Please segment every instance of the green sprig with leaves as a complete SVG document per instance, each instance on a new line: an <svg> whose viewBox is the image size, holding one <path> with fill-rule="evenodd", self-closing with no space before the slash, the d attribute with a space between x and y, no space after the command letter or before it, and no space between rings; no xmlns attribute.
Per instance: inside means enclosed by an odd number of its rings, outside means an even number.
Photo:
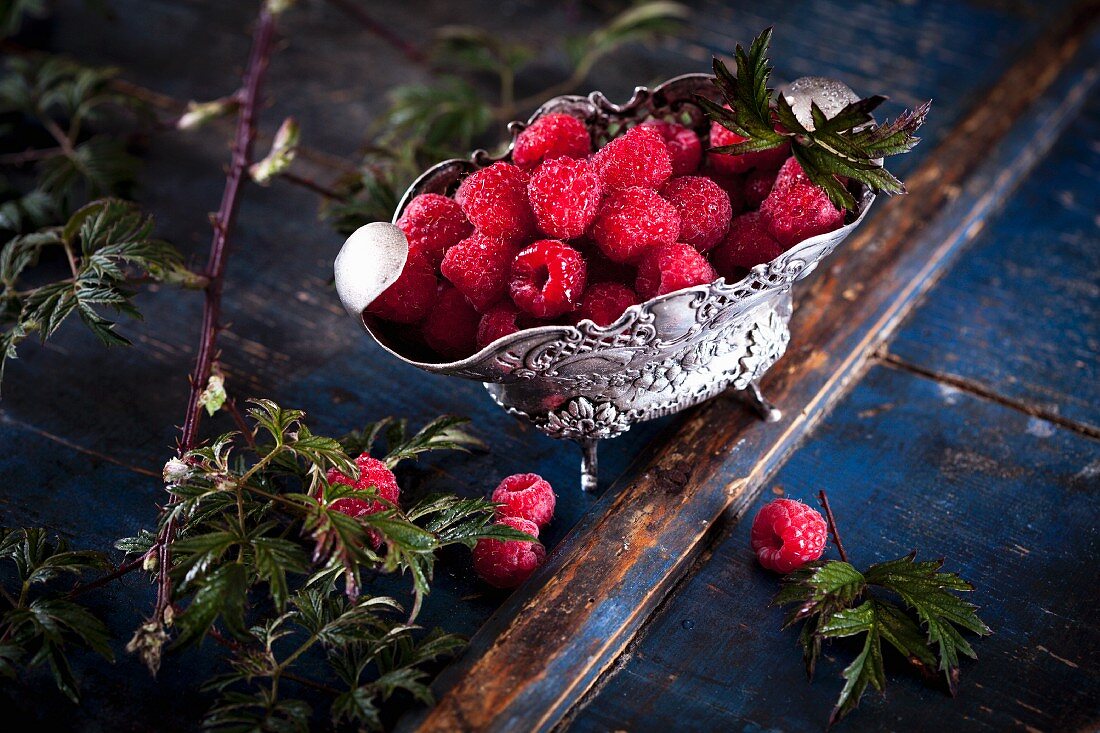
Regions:
<svg viewBox="0 0 1100 733"><path fill-rule="evenodd" d="M184 528L170 546L173 595L165 626L145 622L127 647L155 671L164 651L193 646L210 635L231 647L234 673L212 684L224 695L206 723L215 729L231 729L247 720L296 721L311 714L299 699L282 697L279 680L299 675L295 662L309 651L321 654L346 688L333 699L332 717L372 728L377 724L377 705L399 689L426 701L424 664L456 648L458 639L437 632L423 637L413 623L430 588L438 551L452 545L472 547L481 539L538 541L529 535L494 522L497 505L485 499L433 494L402 507L384 500L374 487L356 488L332 479L334 471L355 479L359 471L352 457L385 441L384 461L390 468L430 452L479 449L483 444L465 429L466 419L443 416L411 434L404 420L384 419L340 440L312 433L300 410L286 409L269 400L253 400L247 413L255 425L248 434L229 433L165 466L165 478L174 499L161 519L161 530L170 521ZM406 573L411 580L412 606L403 622L391 617L400 610L396 601L363 593L367 573ZM117 543L126 552L149 557L160 532L145 532ZM341 510L341 501L351 498L381 502L385 509L353 518ZM280 655L292 636L301 646Z"/></svg>
<svg viewBox="0 0 1100 733"><path fill-rule="evenodd" d="M905 193L904 184L883 167L882 158L908 152L920 141L914 134L923 123L932 102L926 102L912 111L906 111L892 122L877 125L871 113L888 98L878 95L852 102L828 118L815 101L810 102L811 125L805 125L795 114L788 99L783 94L773 98L773 90L767 87L772 69L767 56L773 31L769 27L755 39L747 51L739 44L734 51L736 74L732 73L720 59L714 58L714 83L728 108L702 96L697 99L710 118L745 139L735 144L715 147L712 152L723 154L744 154L778 147L787 144L810 180L826 192L837 207L852 210L857 203L842 179L857 181L877 193Z"/></svg>
<svg viewBox="0 0 1100 733"><path fill-rule="evenodd" d="M106 626L88 608L74 601L59 586L59 580L66 576L78 578L88 573L105 570L111 567L105 556L97 552L72 550L64 539L51 538L46 531L38 528L22 529L0 528L0 561L14 568L14 593L0 586L0 675L12 679L19 678L24 670L47 665L59 690L74 702L79 702L79 688L67 657L72 647L90 649L109 661L115 660Z"/></svg>
<svg viewBox="0 0 1100 733"><path fill-rule="evenodd" d="M874 564L862 572L848 562L838 538L832 514L822 492L822 499L842 560L812 562L787 575L772 605L789 606L784 628L803 623L799 639L807 674L811 681L825 640L847 637L862 637L862 649L843 672L845 682L828 722L830 726L855 709L869 686L882 693L886 685L883 642L898 652L929 681L942 673L952 696L957 692L960 654L976 659L977 655L960 631L989 635L992 630L976 615L977 607L955 594L974 590L973 586L956 574L942 571L943 560L917 561L915 552L892 561Z"/></svg>
<svg viewBox="0 0 1100 733"><path fill-rule="evenodd" d="M176 282L194 287L201 286L202 280L185 269L175 248L153 236L154 221L130 203L114 199L105 199L93 202L75 212L63 226L53 227L13 238L0 251L0 328L0 380L7 359L16 358L18 344L32 333L37 333L44 342L73 314L106 345L129 345L130 341L115 330L116 323L103 316L102 309L139 319L131 284L140 279ZM38 263L47 251L60 251L69 265L69 276L34 286L23 286L25 271Z"/></svg>

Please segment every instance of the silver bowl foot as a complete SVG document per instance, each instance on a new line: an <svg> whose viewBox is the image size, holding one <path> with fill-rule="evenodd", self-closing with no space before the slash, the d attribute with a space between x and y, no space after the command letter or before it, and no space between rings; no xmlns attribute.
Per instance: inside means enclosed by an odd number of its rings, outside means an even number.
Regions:
<svg viewBox="0 0 1100 733"><path fill-rule="evenodd" d="M591 492L595 491L598 485L598 457L597 455L598 439L582 439L579 443L582 452L581 467L581 489L585 492Z"/></svg>
<svg viewBox="0 0 1100 733"><path fill-rule="evenodd" d="M748 396L750 404L765 422L775 422L781 419L783 413L764 396L759 386L756 382L751 382L745 390Z"/></svg>

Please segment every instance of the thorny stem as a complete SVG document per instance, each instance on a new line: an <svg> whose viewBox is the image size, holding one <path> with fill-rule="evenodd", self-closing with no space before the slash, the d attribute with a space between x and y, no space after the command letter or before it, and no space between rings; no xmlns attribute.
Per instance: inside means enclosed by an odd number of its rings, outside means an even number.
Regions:
<svg viewBox="0 0 1100 733"><path fill-rule="evenodd" d="M77 585L72 588L66 596L70 599L89 591L103 586L117 579L142 566L147 555L148 554L144 554L120 564L117 569L107 574L86 583Z"/></svg>
<svg viewBox="0 0 1100 733"><path fill-rule="evenodd" d="M205 293L200 343L194 369L191 375L188 405L177 450L180 457L195 447L202 409L200 397L208 381L217 350L221 299L229 242L239 204L239 193L247 175L255 133L256 113L260 105L261 89L273 43L275 31L275 18L265 7L260 13L245 74L231 162L220 207L213 220L214 231L205 275L209 278ZM171 545L177 530L175 517L171 517L162 529L157 541L158 557L157 598L153 620L162 625L172 597L171 564Z"/></svg>
<svg viewBox="0 0 1100 733"><path fill-rule="evenodd" d="M399 36L395 32L372 17L352 0L327 0L330 4L358 21L367 31L381 39L402 53L412 62L419 65L427 63L428 57L424 52Z"/></svg>
<svg viewBox="0 0 1100 733"><path fill-rule="evenodd" d="M848 557L844 549L836 524L834 516L828 501L825 490L820 490L818 497L821 504L826 514L829 530L831 532L839 554L842 561L848 562Z"/></svg>

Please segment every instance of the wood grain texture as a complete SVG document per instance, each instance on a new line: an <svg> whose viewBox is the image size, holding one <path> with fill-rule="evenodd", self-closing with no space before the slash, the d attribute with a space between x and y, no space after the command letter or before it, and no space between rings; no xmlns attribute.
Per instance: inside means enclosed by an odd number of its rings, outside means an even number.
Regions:
<svg viewBox="0 0 1100 733"><path fill-rule="evenodd" d="M1023 188L1007 204L1008 214L987 226L971 252L929 293L928 302L909 319L889 348L891 357L949 379L991 391L1043 416L1070 421L1100 436L1100 286L1100 106L1100 95L1093 95L1086 109Z"/></svg>
<svg viewBox="0 0 1100 733"><path fill-rule="evenodd" d="M1100 510L1100 441L889 366L875 366L776 475L750 512L780 494L813 504L817 490L826 488L852 562L861 567L915 550L924 559L947 556L946 568L975 583L977 590L968 596L995 630L991 637L971 640L980 660L963 662L958 698L923 683L902 658L887 656L888 697L871 692L838 730L936 731L948 723L952 731L1085 731L1100 726L1100 626L1094 612L1100 597L1093 568L1100 559L1100 533L1094 521ZM587 704L577 710L567 729L576 733L615 730L645 731L742 730L821 731L842 685L840 673L859 648L843 641L828 644L812 685L807 682L796 643L797 629L782 630L783 611L768 606L779 585L777 576L758 567L749 547L749 521L735 524L663 606Z"/></svg>
<svg viewBox="0 0 1100 733"><path fill-rule="evenodd" d="M1095 62L1090 29L1098 7L1093 5L1049 35L1005 74L980 105L960 121L957 134L946 139L909 178L910 196L888 202L802 293L792 325L792 348L764 381L765 390L787 413L780 423L764 424L736 407L736 397L722 396L689 413L670 440L659 445L644 466L610 497L601 515L582 525L527 587L513 597L476 638L467 659L440 678L441 700L419 724L419 730L539 730L551 727L619 654L635 630L697 554L715 518L725 511L737 513L755 496L763 479L776 468L844 390L874 350L949 263L954 253L977 234L983 221L1042 156L1093 87L1094 77L1083 72ZM1074 66L1059 77L1084 42L1087 46Z"/></svg>

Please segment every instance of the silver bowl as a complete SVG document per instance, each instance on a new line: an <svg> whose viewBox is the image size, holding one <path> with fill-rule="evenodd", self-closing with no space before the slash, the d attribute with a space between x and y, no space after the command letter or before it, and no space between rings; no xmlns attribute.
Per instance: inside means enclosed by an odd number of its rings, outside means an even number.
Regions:
<svg viewBox="0 0 1100 733"><path fill-rule="evenodd" d="M770 262L756 266L737 282L718 281L663 295L628 308L616 322L603 328L585 319L575 326L557 325L527 329L498 340L462 361L435 362L401 342L395 331L363 311L400 272L408 249L404 235L391 224L369 224L347 240L335 264L336 286L343 304L380 346L396 358L429 372L481 381L497 404L509 413L528 421L551 438L575 440L582 448L581 487L587 491L597 487L597 441L619 436L635 423L679 412L729 388L743 390L765 420L778 420L782 414L763 397L757 382L784 353L788 344L792 284L807 275L863 221L875 198L869 190L858 190L855 218L836 231L804 240ZM585 120L597 146L614 136L624 126L653 117L678 121L702 132L709 124L694 95L716 96L708 74L680 76L650 90L639 86L626 104L614 105L601 93L556 97L540 107L527 123L513 122L508 126L514 138L530 123L547 113L566 113ZM480 149L467 160L448 160L429 169L409 188L394 215L395 223L412 197L425 193L451 194L466 174L511 156L511 147L497 158ZM806 78L789 84L784 94L813 94L815 89L828 89L827 100L835 102L838 82Z"/></svg>

